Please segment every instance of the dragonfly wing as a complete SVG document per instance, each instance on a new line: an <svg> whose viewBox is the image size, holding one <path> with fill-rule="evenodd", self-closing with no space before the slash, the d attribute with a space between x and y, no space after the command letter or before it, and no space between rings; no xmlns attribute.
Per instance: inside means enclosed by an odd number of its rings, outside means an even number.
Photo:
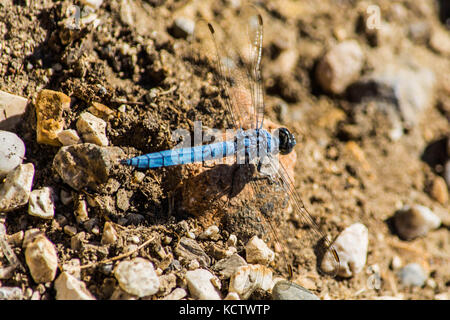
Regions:
<svg viewBox="0 0 450 320"><path fill-rule="evenodd" d="M264 112L263 94L261 74L261 60L263 33L262 19L256 8L248 6L236 20L230 23L232 27L228 33L215 24L202 20L196 23L192 44L198 63L202 64L207 63L213 72L216 81L220 87L233 128L253 129L262 126L262 116Z"/></svg>

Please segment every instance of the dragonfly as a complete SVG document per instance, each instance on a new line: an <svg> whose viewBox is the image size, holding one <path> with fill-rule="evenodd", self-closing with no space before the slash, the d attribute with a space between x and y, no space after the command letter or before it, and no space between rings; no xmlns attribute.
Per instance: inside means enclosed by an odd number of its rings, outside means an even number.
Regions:
<svg viewBox="0 0 450 320"><path fill-rule="evenodd" d="M261 67L263 40L263 18L256 7L250 6L241 11L237 29L228 34L204 19L197 21L191 44L197 56L196 64L207 64L212 70L225 104L225 114L231 128L237 130L233 138L208 144L154 152L122 160L121 164L143 169L152 169L198 163L230 157L234 157L236 163L247 168L251 165L266 183L263 187L254 180L248 181L255 195L261 195L269 187L278 187L287 195L293 211L320 242L319 251L323 258L326 254L332 257L331 262L324 268L318 268L321 273L336 275L339 267L339 257L328 238L320 231L319 227L306 208L287 170L278 156L290 155L297 143L294 134L283 126L270 133L264 126L265 103ZM280 246L279 233L269 215L264 215L264 219L269 226L275 242ZM293 267L286 262L289 278L293 278Z"/></svg>

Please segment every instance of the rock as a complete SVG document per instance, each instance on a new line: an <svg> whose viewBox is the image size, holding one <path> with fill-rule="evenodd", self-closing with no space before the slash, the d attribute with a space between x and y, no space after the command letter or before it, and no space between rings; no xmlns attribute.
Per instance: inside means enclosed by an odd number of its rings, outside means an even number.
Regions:
<svg viewBox="0 0 450 320"><path fill-rule="evenodd" d="M432 183L430 191L430 196L441 204L443 204L447 203L449 197L447 184L443 178L439 176L436 176Z"/></svg>
<svg viewBox="0 0 450 320"><path fill-rule="evenodd" d="M343 230L334 242L333 245L339 257L340 261L339 269L337 275L347 278L353 276L362 270L366 262L368 246L368 231L367 227L360 223L356 223ZM323 258L322 264L321 265L324 272L333 272L335 264L335 259L331 252L327 251Z"/></svg>
<svg viewBox="0 0 450 320"><path fill-rule="evenodd" d="M435 82L436 82L434 73L428 69L420 67L413 68L408 65L405 66L400 62L385 65L352 85L348 89L349 101L366 104L372 100L381 102L379 108L387 113L391 112L386 108L391 108L407 126L414 126L419 120L420 116L432 103L434 92Z"/></svg>
<svg viewBox="0 0 450 320"><path fill-rule="evenodd" d="M397 232L400 237L405 240L409 240L425 235L429 231L435 229L439 227L441 223L441 219L428 208L420 205L415 205L411 206L405 206L401 209L397 211L394 217L394 224Z"/></svg>
<svg viewBox="0 0 450 320"><path fill-rule="evenodd" d="M100 188L99 184L107 183L112 164L124 157L124 153L120 148L114 147L101 147L94 144L85 143L62 147L55 156L53 162L53 166L66 184L70 185L73 189L79 190L85 187L89 187L95 190Z"/></svg>
<svg viewBox="0 0 450 320"><path fill-rule="evenodd" d="M64 124L63 111L70 109L70 98L66 95L60 92L45 89L40 91L35 102L37 121L37 143L46 144L54 146L60 146L61 144L57 138L57 135L63 130Z"/></svg>
<svg viewBox="0 0 450 320"><path fill-rule="evenodd" d="M256 289L261 289L265 291L271 290L273 286L272 275L272 271L268 268L262 265L246 265L238 268L235 273L231 276L229 286L229 292L234 292L239 295L241 299L248 299L251 295Z"/></svg>
<svg viewBox="0 0 450 320"><path fill-rule="evenodd" d="M415 286L422 287L425 283L428 277L427 274L423 268L419 264L415 263L410 263L404 267L399 271L398 275L403 285L408 286Z"/></svg>
<svg viewBox="0 0 450 320"><path fill-rule="evenodd" d="M15 128L17 124L21 121L22 116L25 112L28 101L26 98L8 93L0 90L0 130L11 130Z"/></svg>
<svg viewBox="0 0 450 320"><path fill-rule="evenodd" d="M174 290L168 295L161 300L180 300L187 296L187 293L185 289L181 288L177 288Z"/></svg>
<svg viewBox="0 0 450 320"><path fill-rule="evenodd" d="M30 270L31 275L36 283L41 283L50 282L54 280L56 273L58 263L58 259L55 247L43 234L39 234L30 241L27 241L27 245L25 251L25 256L26 262Z"/></svg>
<svg viewBox="0 0 450 320"><path fill-rule="evenodd" d="M211 259L205 252L199 244L194 240L186 237L182 237L179 242L175 249L175 253L181 262L187 264L191 261L195 259L199 262L201 267L207 267L211 264Z"/></svg>
<svg viewBox="0 0 450 320"><path fill-rule="evenodd" d="M277 282L273 288L272 292L272 296L273 300L320 300L319 298L308 290L296 284L289 281L282 280Z"/></svg>
<svg viewBox="0 0 450 320"><path fill-rule="evenodd" d="M103 2L103 0L82 0L81 3L83 3L83 4L91 7L97 9L100 7Z"/></svg>
<svg viewBox="0 0 450 320"><path fill-rule="evenodd" d="M11 132L5 131L0 130L0 178L4 177L22 163L25 153L25 146L22 140L15 134Z"/></svg>
<svg viewBox="0 0 450 320"><path fill-rule="evenodd" d="M79 117L76 124L77 130L81 135L84 141L88 143L93 143L100 146L108 146L109 142L105 132L106 130L106 122L103 120L95 116L88 112L83 112Z"/></svg>
<svg viewBox="0 0 450 320"><path fill-rule="evenodd" d="M63 264L62 269L62 271L66 272L70 275L74 277L79 280L81 279L81 273L80 260L76 258L75 258L73 259L72 259Z"/></svg>
<svg viewBox="0 0 450 320"><path fill-rule="evenodd" d="M448 31L444 31L440 29L438 29L434 31L432 35L429 43L431 48L437 52L442 54L443 55L450 55L450 36L448 35Z"/></svg>
<svg viewBox="0 0 450 320"><path fill-rule="evenodd" d="M116 203L118 208L124 211L126 211L128 210L130 206L129 199L131 195L132 194L124 189L119 189L116 195Z"/></svg>
<svg viewBox="0 0 450 320"><path fill-rule="evenodd" d="M219 300L221 299L219 291L215 288L211 281L215 276L207 270L203 269L199 269L192 271L187 271L185 275L189 291L193 298L201 300Z"/></svg>
<svg viewBox="0 0 450 320"><path fill-rule="evenodd" d="M229 292L225 298L223 299L226 300L240 300L240 298L238 294L234 292Z"/></svg>
<svg viewBox="0 0 450 320"><path fill-rule="evenodd" d="M89 220L87 204L87 202L83 199L78 198L76 201L74 210L74 214L77 222L80 223L81 223L85 222Z"/></svg>
<svg viewBox="0 0 450 320"><path fill-rule="evenodd" d="M113 119L115 115L115 112L106 106L100 103L96 102L92 102L92 105L86 110L88 111L95 116L102 119L102 120L107 121Z"/></svg>
<svg viewBox="0 0 450 320"><path fill-rule="evenodd" d="M7 212L15 209L24 205L28 202L30 193L31 191L34 174L34 167L32 163L28 163L26 164L22 164L15 168L13 171L9 172L4 181L3 185L0 186L0 212Z"/></svg>
<svg viewBox="0 0 450 320"><path fill-rule="evenodd" d="M364 55L362 50L357 41L353 40L348 40L337 45L326 53L324 57L320 60L316 70L316 79L324 90L337 94L344 92L348 85L358 79L361 70L364 62Z"/></svg>
<svg viewBox="0 0 450 320"><path fill-rule="evenodd" d="M81 142L81 140L79 136L78 135L77 131L76 131L72 129L68 129L62 131L57 134L57 138L63 146L65 146L77 144Z"/></svg>
<svg viewBox="0 0 450 320"><path fill-rule="evenodd" d="M158 291L160 283L157 275L151 262L142 258L134 258L132 261L121 261L114 272L115 277L118 281L121 289L130 294L140 297L149 296L154 294Z"/></svg>
<svg viewBox="0 0 450 320"><path fill-rule="evenodd" d="M227 245L235 247L237 243L237 239L236 235L232 234L229 237L228 241L227 239Z"/></svg>
<svg viewBox="0 0 450 320"><path fill-rule="evenodd" d="M194 21L188 18L184 17L178 17L176 18L175 18L172 26L172 30L171 30L174 37L179 38L186 38L194 33L195 23Z"/></svg>
<svg viewBox="0 0 450 320"><path fill-rule="evenodd" d="M0 300L22 300L23 298L23 293L20 287L0 287Z"/></svg>
<svg viewBox="0 0 450 320"><path fill-rule="evenodd" d="M217 241L218 240L220 236L219 232L219 228L217 226L213 225L213 226L208 227L205 231L200 234L198 238L204 240L213 240Z"/></svg>
<svg viewBox="0 0 450 320"><path fill-rule="evenodd" d="M66 225L63 229L65 234L69 235L70 236L75 236L77 233L77 228L75 226Z"/></svg>
<svg viewBox="0 0 450 320"><path fill-rule="evenodd" d="M43 188L34 190L30 193L29 200L29 205L28 212L30 215L38 217L44 219L52 219L54 215L54 211L53 192L52 188L48 187Z"/></svg>
<svg viewBox="0 0 450 320"><path fill-rule="evenodd" d="M158 296L162 296L166 295L174 289L177 285L177 277L174 273L170 273L168 274L162 275L159 277L160 283L158 294Z"/></svg>
<svg viewBox="0 0 450 320"><path fill-rule="evenodd" d="M85 283L79 280L67 272L62 272L58 277L55 282L54 286L56 291L56 300L97 300L87 289Z"/></svg>
<svg viewBox="0 0 450 320"><path fill-rule="evenodd" d="M259 239L257 236L253 236L247 244L245 248L246 252L246 259L248 263L256 264L260 264L267 265L274 260L275 254L266 244L263 240Z"/></svg>
<svg viewBox="0 0 450 320"><path fill-rule="evenodd" d="M247 265L247 262L242 257L237 254L234 254L229 257L221 260L220 260L213 265L212 270L219 273L220 275L226 279L231 277L236 271L239 267Z"/></svg>
<svg viewBox="0 0 450 320"><path fill-rule="evenodd" d="M104 225L102 237L101 242L103 244L112 244L116 243L117 239L118 239L116 231L111 223L107 221Z"/></svg>

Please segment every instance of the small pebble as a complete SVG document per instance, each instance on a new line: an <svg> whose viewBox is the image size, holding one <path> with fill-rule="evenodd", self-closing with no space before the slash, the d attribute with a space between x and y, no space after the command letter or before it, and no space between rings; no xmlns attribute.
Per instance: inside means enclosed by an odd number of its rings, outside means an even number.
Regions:
<svg viewBox="0 0 450 320"><path fill-rule="evenodd" d="M16 126L16 125L22 121L22 116L25 112L28 101L26 98L8 93L0 90L0 108L3 112L0 112L0 130L13 130ZM0 52L1 50L1 44L0 46ZM5 54L7 54L5 49Z"/></svg>
<svg viewBox="0 0 450 320"><path fill-rule="evenodd" d="M25 251L25 259L28 266L30 270L31 275L36 283L44 283L53 281L55 277L58 264L58 259L56 251L54 244L50 241L42 234L39 234L27 243Z"/></svg>
<svg viewBox="0 0 450 320"><path fill-rule="evenodd" d="M235 292L229 292L225 298L223 299L226 300L240 300L240 299L239 295Z"/></svg>
<svg viewBox="0 0 450 320"><path fill-rule="evenodd" d="M36 101L35 105L37 120L37 142L41 144L46 144L54 146L60 146L61 144L57 137L59 133L63 130L64 125L63 110L70 110L70 98L66 95L60 92L44 89L39 92Z"/></svg>
<svg viewBox="0 0 450 320"><path fill-rule="evenodd" d="M81 223L89 220L88 214L87 203L86 201L82 199L78 199L75 206L74 214L76 219L78 223Z"/></svg>
<svg viewBox="0 0 450 320"><path fill-rule="evenodd" d="M397 270L401 268L403 264L403 263L400 257L398 256L394 256L392 259L391 263L391 267L393 270Z"/></svg>
<svg viewBox="0 0 450 320"><path fill-rule="evenodd" d="M422 287L425 283L428 277L422 266L416 263L410 263L404 267L399 271L398 275L403 285L408 286L415 286Z"/></svg>
<svg viewBox="0 0 450 320"><path fill-rule="evenodd" d="M97 117L88 112L83 112L79 117L76 124L77 130L81 135L84 141L89 143L93 143L97 145L105 147L109 145L109 142L105 132L106 130L106 122L100 118Z"/></svg>
<svg viewBox="0 0 450 320"><path fill-rule="evenodd" d="M14 133L0 130L0 178L4 177L22 163L25 153L25 145L21 139ZM0 111L2 110L0 107Z"/></svg>
<svg viewBox="0 0 450 320"><path fill-rule="evenodd" d="M318 297L305 288L289 281L282 280L277 282L273 288L272 292L272 296L273 300L320 300Z"/></svg>
<svg viewBox="0 0 450 320"><path fill-rule="evenodd" d="M246 253L246 259L248 263L259 264L267 265L274 260L275 254L266 244L263 240L259 239L257 236L253 236L249 241L245 247Z"/></svg>
<svg viewBox="0 0 450 320"><path fill-rule="evenodd" d="M104 225L102 237L101 242L103 244L115 244L118 238L117 233L112 224L113 223L111 223L107 221Z"/></svg>
<svg viewBox="0 0 450 320"><path fill-rule="evenodd" d="M196 239L196 236L194 232L190 231L189 230L186 234L187 237L194 240Z"/></svg>
<svg viewBox="0 0 450 320"><path fill-rule="evenodd" d="M66 234L70 236L73 236L77 234L77 228L75 226L67 225L63 227L63 229Z"/></svg>
<svg viewBox="0 0 450 320"><path fill-rule="evenodd" d="M217 290L211 282L211 279L216 277L207 270L203 269L198 269L193 271L186 271L186 279L189 291L193 298L200 300L219 300L221 299L219 291Z"/></svg>
<svg viewBox="0 0 450 320"><path fill-rule="evenodd" d="M199 268L200 266L199 262L195 259L191 261L190 262L188 265L188 269L190 270L194 270Z"/></svg>
<svg viewBox="0 0 450 320"><path fill-rule="evenodd" d="M76 131L72 129L68 129L60 132L57 134L58 141L59 140L63 146L73 145L76 144L81 143L81 140L79 136L78 135L77 131Z"/></svg>
<svg viewBox="0 0 450 320"><path fill-rule="evenodd" d="M28 214L37 217L44 219L52 219L54 215L54 211L53 192L52 188L48 187L44 187L42 188L33 190L30 194L29 199L29 203Z"/></svg>
<svg viewBox="0 0 450 320"><path fill-rule="evenodd" d="M60 199L63 204L66 205L70 204L73 200L73 198L71 192L69 192L63 189L61 189L60 195Z"/></svg>
<svg viewBox="0 0 450 320"><path fill-rule="evenodd" d="M229 284L229 292L234 292L238 294L241 299L248 299L251 295L256 289L261 289L265 291L271 290L273 286L272 275L272 271L268 268L262 265L248 265L239 267L231 277Z"/></svg>
<svg viewBox="0 0 450 320"><path fill-rule="evenodd" d="M67 272L62 272L56 280L54 284L56 292L56 300L95 300L95 297L90 293L86 287L85 283L79 280Z"/></svg>
<svg viewBox="0 0 450 320"><path fill-rule="evenodd" d="M233 275L239 267L247 265L247 262L242 257L237 254L234 254L229 257L221 260L220 260L213 265L212 269L216 272L218 272L220 276L226 279L227 279Z"/></svg>
<svg viewBox="0 0 450 320"><path fill-rule="evenodd" d="M411 206L405 206L401 209L397 211L394 217L394 222L396 230L399 236L405 240L411 240L418 237L426 235L429 231L435 229L439 227L441 223L441 219L436 215L428 208L420 205L415 205Z"/></svg>
<svg viewBox="0 0 450 320"><path fill-rule="evenodd" d="M213 240L217 241L218 240L220 236L219 232L219 228L216 226L215 225L208 227L206 230L199 235L199 239L206 240Z"/></svg>
<svg viewBox="0 0 450 320"><path fill-rule="evenodd" d="M12 171L8 173L2 185L0 185L0 212L7 212L13 210L26 204L28 201L32 186L35 171L32 163L28 163L26 164L22 164L17 167Z"/></svg>
<svg viewBox="0 0 450 320"><path fill-rule="evenodd" d="M23 294L21 288L17 287L0 287L0 300L22 300L23 298Z"/></svg>
<svg viewBox="0 0 450 320"><path fill-rule="evenodd" d="M102 104L97 102L92 102L92 106L87 109L90 113L99 118L100 118L105 121L111 120L114 116L114 111Z"/></svg>
<svg viewBox="0 0 450 320"><path fill-rule="evenodd" d="M235 247L237 243L237 239L236 235L232 234L229 237L228 241L227 239L227 245Z"/></svg>
<svg viewBox="0 0 450 320"><path fill-rule="evenodd" d="M441 204L444 204L448 202L449 196L447 184L443 178L439 176L436 176L432 183L432 184L430 191L430 196Z"/></svg>
<svg viewBox="0 0 450 320"><path fill-rule="evenodd" d="M187 293L185 289L181 288L177 288L174 290L168 295L161 300L180 300L187 296Z"/></svg>
<svg viewBox="0 0 450 320"><path fill-rule="evenodd" d="M66 272L72 276L79 280L81 279L81 275L80 260L76 258L72 259L63 264L62 269L65 273Z"/></svg>
<svg viewBox="0 0 450 320"><path fill-rule="evenodd" d="M211 259L205 252L201 246L194 240L186 237L182 237L179 242L175 249L175 253L180 261L185 265L191 261L195 259L199 262L201 267L207 267L211 264Z"/></svg>
<svg viewBox="0 0 450 320"><path fill-rule="evenodd" d="M152 263L146 259L140 258L135 258L130 261L121 261L114 272L115 277L118 281L121 288L128 293L140 297L149 296L154 294L158 291L160 283Z"/></svg>
<svg viewBox="0 0 450 320"><path fill-rule="evenodd" d="M140 171L136 171L132 174L134 175L134 179L136 183L140 183L144 180L145 176L146 175L142 172Z"/></svg>
<svg viewBox="0 0 450 320"><path fill-rule="evenodd" d="M174 19L173 28L173 33L175 37L180 38L185 38L190 35L194 34L195 23L193 20L183 17L178 17Z"/></svg>
<svg viewBox="0 0 450 320"><path fill-rule="evenodd" d="M337 45L326 53L324 57L320 61L316 70L316 78L324 90L337 94L344 92L348 85L357 80L364 63L364 54L358 42L354 40L347 40Z"/></svg>
<svg viewBox="0 0 450 320"><path fill-rule="evenodd" d="M367 227L360 223L355 223L342 231L333 244L334 247L337 252L340 261L339 268L337 275L347 278L351 277L360 272L363 268L366 262L368 246L368 231ZM334 272L335 263L335 259L331 252L328 250L324 257L321 265L323 270L330 273Z"/></svg>
<svg viewBox="0 0 450 320"><path fill-rule="evenodd" d="M127 240L130 241L131 243L138 244L140 243L140 238L138 236L134 235L132 236Z"/></svg>

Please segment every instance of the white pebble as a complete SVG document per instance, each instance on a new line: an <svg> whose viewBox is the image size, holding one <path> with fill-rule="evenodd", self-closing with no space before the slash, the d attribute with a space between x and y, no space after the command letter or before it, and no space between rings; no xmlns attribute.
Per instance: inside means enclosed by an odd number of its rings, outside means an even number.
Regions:
<svg viewBox="0 0 450 320"><path fill-rule="evenodd" d="M79 280L67 272L62 272L56 280L54 285L56 290L56 300L95 300L95 298L87 289L85 283Z"/></svg>
<svg viewBox="0 0 450 320"><path fill-rule="evenodd" d="M256 289L261 289L265 291L271 290L273 286L272 271L268 268L262 265L247 265L237 268L237 269L230 279L229 288L229 292L234 292L238 294L241 299L248 299L251 295Z"/></svg>
<svg viewBox="0 0 450 320"><path fill-rule="evenodd" d="M103 120L95 116L88 112L83 112L79 117L77 121L76 126L78 131L82 136L85 142L93 143L100 146L108 146L109 142L107 138L105 133L106 127L106 122Z"/></svg>
<svg viewBox="0 0 450 320"><path fill-rule="evenodd" d="M25 259L28 266L30 270L31 275L36 283L42 283L49 282L53 281L55 277L58 264L58 259L57 255L56 250L52 242L47 239L43 234L39 234L31 240L27 242L25 253Z"/></svg>
<svg viewBox="0 0 450 320"><path fill-rule="evenodd" d="M115 271L114 274L119 283L120 287L127 293L140 297L149 296L155 294L159 288L159 279L151 262L142 258L136 258L130 261L124 261L120 262Z"/></svg>
<svg viewBox="0 0 450 320"><path fill-rule="evenodd" d="M0 178L5 176L19 165L22 164L23 159L25 154L25 146L22 140L15 134L11 132L0 130Z"/></svg>
<svg viewBox="0 0 450 320"><path fill-rule="evenodd" d="M326 53L326 54L319 63L316 72L316 77L323 89L333 93L340 94L346 89L349 84L358 79L361 70L364 62L364 54L360 46L356 40L347 40L337 45Z"/></svg>
<svg viewBox="0 0 450 320"><path fill-rule="evenodd" d="M52 219L54 215L54 211L53 192L52 188L48 187L43 188L34 190L30 193L29 200L29 204L28 213L33 216L39 217L43 219Z"/></svg>
<svg viewBox="0 0 450 320"><path fill-rule="evenodd" d="M61 143L64 146L72 145L76 144L81 143L81 140L76 130L71 129L67 129L62 131L57 134L57 138Z"/></svg>
<svg viewBox="0 0 450 320"><path fill-rule="evenodd" d="M342 277L351 277L362 270L366 262L368 246L368 231L367 227L360 223L356 223L344 229L335 241L333 245L336 250L340 260L339 270L337 274ZM335 258L329 250L325 255L322 262L322 269L326 272L333 272L335 264Z"/></svg>
<svg viewBox="0 0 450 320"><path fill-rule="evenodd" d="M200 265L197 259L193 259L195 260L190 261L188 265L188 269L191 270L195 270L199 268L200 266Z"/></svg>
<svg viewBox="0 0 450 320"><path fill-rule="evenodd" d="M225 298L223 299L226 300L240 300L240 299L239 295L235 292L229 292Z"/></svg>
<svg viewBox="0 0 450 320"><path fill-rule="evenodd" d="M174 290L168 295L161 300L180 300L188 295L185 289L181 288L177 288Z"/></svg>
<svg viewBox="0 0 450 320"><path fill-rule="evenodd" d="M20 165L12 171L8 173L3 184L0 188L0 212L5 212L13 210L21 206L25 205L28 201L31 190L34 174L34 167L32 163L28 163Z"/></svg>
<svg viewBox="0 0 450 320"><path fill-rule="evenodd" d="M405 206L396 213L394 217L394 221L397 233L405 240L410 240L428 233L428 231L435 229L439 227L441 223L441 219L428 208L420 205L413 205L412 207L408 206Z"/></svg>
<svg viewBox="0 0 450 320"><path fill-rule="evenodd" d="M266 265L273 261L275 257L274 252L268 247L264 241L256 236L253 236L247 244L245 248L246 252L246 261L249 263L261 264Z"/></svg>
<svg viewBox="0 0 450 320"><path fill-rule="evenodd" d="M186 234L187 237L194 240L196 239L196 237L195 233L191 232L193 231L188 231Z"/></svg>
<svg viewBox="0 0 450 320"><path fill-rule="evenodd" d="M228 241L227 239L227 245L235 247L237 243L237 239L236 235L232 234L229 237Z"/></svg>
<svg viewBox="0 0 450 320"><path fill-rule="evenodd" d="M186 271L186 279L189 291L193 298L201 300L219 300L221 299L219 291L217 290L211 282L211 279L215 277L214 275L207 270L203 269L196 269L198 270L190 271Z"/></svg>
<svg viewBox="0 0 450 320"><path fill-rule="evenodd" d="M215 225L208 227L206 230L199 235L199 239L208 239L217 240L219 235L219 228L216 226Z"/></svg>

